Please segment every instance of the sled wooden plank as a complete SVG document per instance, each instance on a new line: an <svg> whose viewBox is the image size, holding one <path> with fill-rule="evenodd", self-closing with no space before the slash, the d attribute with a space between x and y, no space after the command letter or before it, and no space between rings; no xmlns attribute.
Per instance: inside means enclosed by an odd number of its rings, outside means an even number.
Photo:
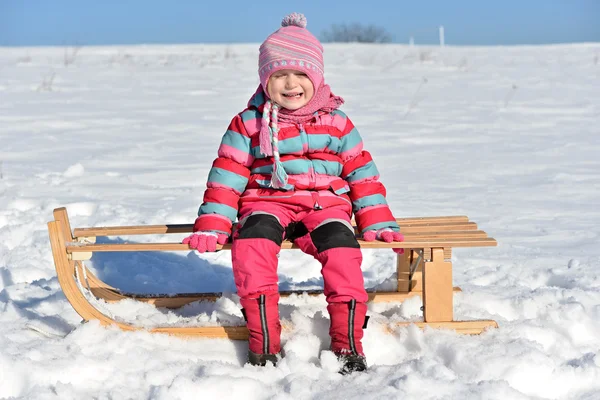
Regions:
<svg viewBox="0 0 600 400"><path fill-rule="evenodd" d="M181 233L191 233L193 228L193 224L170 224L166 225L155 225L133 226L119 226L101 227L79 228L75 228L74 233L75 237L113 236L128 235L162 234Z"/></svg>
<svg viewBox="0 0 600 400"><path fill-rule="evenodd" d="M74 240L74 238L72 235L72 231L66 208L62 207L54 210L53 212L54 220L60 222L60 226L64 238L66 242Z"/></svg>
<svg viewBox="0 0 600 400"><path fill-rule="evenodd" d="M487 233L485 231L477 230L467 230L463 231L450 231L414 232L404 234L405 239L421 239L444 238L476 238L487 237Z"/></svg>
<svg viewBox="0 0 600 400"><path fill-rule="evenodd" d="M189 337L216 338L214 339L225 338L232 340L248 340L248 329L244 326L214 326L212 327L159 327L151 329L137 328L137 330L146 330L152 333L162 333L176 336Z"/></svg>
<svg viewBox="0 0 600 400"><path fill-rule="evenodd" d="M447 239L439 238L437 239L415 239L389 243L378 241L370 242L358 240L361 248L366 249L393 248L402 248L409 249L413 248L454 247L478 247L497 246L496 240L492 238L451 238ZM188 244L174 243L117 243L115 244L94 244L72 245L67 246L67 253L88 252L118 252L141 251L190 251ZM282 243L282 249L287 249L298 248L298 246L287 241ZM223 245L217 245L217 250L223 250L232 248L230 243Z"/></svg>
<svg viewBox="0 0 600 400"><path fill-rule="evenodd" d="M446 322L453 321L453 302L452 279L452 263L444 261L443 249L435 247L432 251L432 260L424 262L422 280L423 278L423 298L424 322Z"/></svg>
<svg viewBox="0 0 600 400"><path fill-rule="evenodd" d="M399 229L401 233L406 234L421 232L434 232L463 231L468 230L473 231L478 229L477 224L473 222L450 222L446 223L418 225L413 225L403 226Z"/></svg>
<svg viewBox="0 0 600 400"><path fill-rule="evenodd" d="M423 322L398 322L383 326L382 329L387 333L392 333L397 329L414 325L421 329L430 328L452 330L460 334L479 334L491 328L497 328L498 326L496 322L492 320L477 320L475 321L458 321L431 323ZM178 336L183 336L196 337L196 336L212 338L226 337L232 339L235 334L235 339L247 340L248 334L246 327L242 326L236 327L160 327L154 328L150 331L156 333L165 333ZM293 327L282 321L282 330L290 332Z"/></svg>
<svg viewBox="0 0 600 400"><path fill-rule="evenodd" d="M129 226L87 227L89 228L75 228L73 235L75 237L110 236L127 235L161 234L178 233L191 233L193 228L193 224L169 224L167 225L151 225ZM448 217L412 218L403 219L399 218L395 219L401 227L401 232L403 227L410 228L409 231L417 228L421 228L426 230L434 227L447 228L466 226L466 229L477 229L475 223L469 222L467 216L452 216Z"/></svg>
<svg viewBox="0 0 600 400"><path fill-rule="evenodd" d="M415 271L411 271L411 267L413 263L413 250L405 250L404 254L398 254L396 260L397 282L397 291L399 292L408 293L412 291L421 291L422 289L420 267L421 263L414 267ZM418 268L419 272L415 280L415 273Z"/></svg>
<svg viewBox="0 0 600 400"><path fill-rule="evenodd" d="M248 329L244 326L221 326L199 327L178 327L174 326L158 327L148 329L127 325L128 330L146 330L152 333L160 333L183 337L222 338L226 338L234 340L248 340ZM422 322L396 322L382 327L383 331L387 333L392 333L397 329L414 325L421 329L430 328L452 330L460 334L479 334L491 328L497 328L497 323L492 320L479 320L475 321L456 321L432 323ZM282 330L287 331L292 331L293 327L282 321ZM126 324L120 323L121 327Z"/></svg>
<svg viewBox="0 0 600 400"><path fill-rule="evenodd" d="M412 238L416 239L431 238L466 238L487 237L487 232L480 230L450 230L444 231L442 227L442 230L433 230L429 231L427 230L410 232L410 228L408 233L404 233L405 238L409 239ZM87 237L97 237L95 236L80 236L80 238ZM117 235L106 235L109 236L119 236Z"/></svg>
<svg viewBox="0 0 600 400"><path fill-rule="evenodd" d="M134 226L112 227L84 228L75 228L74 233L74 237L127 236L135 235L156 234L185 233L191 233L191 228L183 227L176 225L152 226ZM473 222L449 222L443 223L401 226L400 232L404 234L420 233L453 232L477 231L477 224Z"/></svg>
<svg viewBox="0 0 600 400"><path fill-rule="evenodd" d="M127 299L132 299L165 308L176 309L193 302L198 301L214 302L223 297L223 293L192 293L172 295L164 294L147 295L121 292L117 290L111 290L95 285L89 288L95 296L109 302L116 302ZM423 295L416 291L406 293L398 292L372 292L368 291L369 302L377 303L394 302L401 302L411 297ZM323 290L306 290L299 289L290 291L279 291L282 298L294 295L300 296L307 295L313 297L319 296L323 294ZM460 287L454 287L453 292L461 292Z"/></svg>
<svg viewBox="0 0 600 400"><path fill-rule="evenodd" d="M468 222L469 220L468 216L434 216L432 217L412 217L396 218L396 222L404 224L411 223L422 223L445 222Z"/></svg>
<svg viewBox="0 0 600 400"><path fill-rule="evenodd" d="M58 281L65 296L79 315L86 320L93 319L103 320L105 316L89 304L79 289L76 282L73 277L74 273L74 263L67 258L67 254L65 250L64 239L63 234L64 230L59 221L48 223L49 236L54 260L57 272Z"/></svg>
<svg viewBox="0 0 600 400"><path fill-rule="evenodd" d="M414 325L422 329L428 328L453 330L457 333L464 334L480 334L491 328L498 328L497 322L493 320L475 320L471 321L460 321L438 322L398 322L391 324L391 330L388 326L389 331L394 329L392 328L401 328Z"/></svg>

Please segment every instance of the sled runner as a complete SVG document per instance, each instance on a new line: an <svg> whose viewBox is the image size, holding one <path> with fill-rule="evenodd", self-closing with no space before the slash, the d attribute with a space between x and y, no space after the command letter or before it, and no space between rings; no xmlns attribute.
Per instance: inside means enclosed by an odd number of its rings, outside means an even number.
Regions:
<svg viewBox="0 0 600 400"><path fill-rule="evenodd" d="M115 325L124 330L146 330L153 332L187 336L218 337L246 340L249 336L245 326L175 327L171 326L146 328L116 320L106 315L89 302L81 287L90 291L96 298L109 302L132 299L153 304L158 307L177 308L195 301L214 301L220 297L221 293L191 293L172 295L161 294L145 295L122 292L99 279L82 262L90 259L95 252L167 251L191 251L186 243L132 243L96 244L96 237L129 235L191 233L193 224L167 225L126 226L71 229L66 208L56 208L54 212L54 220L48 223L51 246L59 283L67 299L76 311L85 321L97 320L104 325ZM411 296L421 295L423 302L423 321L394 323L395 326L415 324L420 327L444 328L467 334L478 334L488 328L497 327L497 322L490 320L456 321L453 314L453 293L461 289L452 285L452 275L451 250L456 247L474 247L497 246L496 240L489 237L465 216L402 218L397 219L405 238L404 242L385 243L381 241L369 242L358 240L362 249L405 248L405 253L397 258L397 274L398 286L396 292L369 292L369 302L400 302ZM281 297L292 293L318 295L323 291L281 291ZM284 240L281 249L295 249L294 244ZM225 250L231 248L230 244L218 245L218 249Z"/></svg>

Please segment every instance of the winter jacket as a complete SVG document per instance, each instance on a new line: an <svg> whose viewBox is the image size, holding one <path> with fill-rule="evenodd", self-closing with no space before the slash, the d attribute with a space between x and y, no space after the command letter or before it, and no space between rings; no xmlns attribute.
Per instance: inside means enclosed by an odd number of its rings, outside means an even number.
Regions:
<svg viewBox="0 0 600 400"><path fill-rule="evenodd" d="M234 117L223 137L218 152L218 158L214 161L208 177L207 187L194 227L194 231L212 231L231 234L232 224L237 218L239 205L251 201L274 201L306 206L318 209L341 204L347 205L349 214L353 213L360 234L367 230L390 228L398 232L398 226L386 202L386 190L378 180L379 173L369 152L363 150L363 143L359 133L349 118L340 109L329 113L320 112L313 120L303 124L291 124L279 123L279 149L281 160L288 175L288 185L283 189L269 188L273 163L273 157L260 154L259 134L261 125L264 98L260 95L252 99L248 108Z"/></svg>

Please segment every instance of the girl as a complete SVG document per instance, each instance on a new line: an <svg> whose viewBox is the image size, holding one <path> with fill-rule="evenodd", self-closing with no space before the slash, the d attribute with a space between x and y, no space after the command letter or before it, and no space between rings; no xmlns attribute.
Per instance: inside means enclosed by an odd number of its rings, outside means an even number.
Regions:
<svg viewBox="0 0 600 400"><path fill-rule="evenodd" d="M361 269L362 255L350 221L353 212L359 230L365 240L402 241L402 236L385 199L385 188L378 180L379 174L370 154L364 150L361 137L349 118L339 109L344 99L333 94L324 80L323 47L306 28L306 18L301 14L293 13L284 18L280 29L270 35L259 48L259 71L260 85L244 110L233 118L223 138L208 178L207 188L194 227L194 234L182 241L200 252L215 251L217 243L224 244L232 233L232 223L239 218L238 229L233 233L232 256L234 278L249 332L249 363L263 366L268 361L275 363L280 352L279 298L277 273L278 255L283 239L288 238L321 263L325 294L330 318L331 349L343 363L342 373L366 370L366 362L361 341L366 324L367 298Z"/></svg>

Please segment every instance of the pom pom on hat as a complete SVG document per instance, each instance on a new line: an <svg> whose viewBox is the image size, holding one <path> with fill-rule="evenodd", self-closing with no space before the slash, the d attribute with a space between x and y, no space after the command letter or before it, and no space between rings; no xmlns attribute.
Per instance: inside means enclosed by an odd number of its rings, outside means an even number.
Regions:
<svg viewBox="0 0 600 400"><path fill-rule="evenodd" d="M290 26L296 26L302 28L306 28L307 24L307 20L305 16L303 14L294 12L284 17L281 23L282 28L283 27Z"/></svg>

